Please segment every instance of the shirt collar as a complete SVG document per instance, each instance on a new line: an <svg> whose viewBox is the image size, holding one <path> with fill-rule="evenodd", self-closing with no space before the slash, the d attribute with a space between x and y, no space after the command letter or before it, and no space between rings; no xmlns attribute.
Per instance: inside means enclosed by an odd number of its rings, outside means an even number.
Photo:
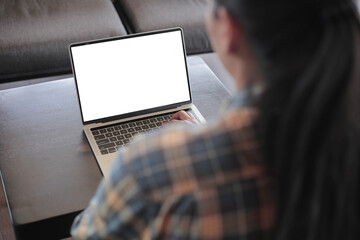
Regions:
<svg viewBox="0 0 360 240"><path fill-rule="evenodd" d="M235 94L231 99L228 105L228 109L238 109L246 107L256 107L262 92L262 87L258 84L254 85L252 85L245 88Z"/></svg>

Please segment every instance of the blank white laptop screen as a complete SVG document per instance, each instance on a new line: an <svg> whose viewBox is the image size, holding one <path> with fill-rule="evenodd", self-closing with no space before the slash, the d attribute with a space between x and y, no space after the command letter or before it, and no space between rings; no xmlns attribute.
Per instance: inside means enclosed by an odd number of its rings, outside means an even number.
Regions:
<svg viewBox="0 0 360 240"><path fill-rule="evenodd" d="M72 59L77 83L83 118L84 122L130 113L173 104L190 101L190 95L181 31L173 31L101 42L75 46L71 46Z"/></svg>

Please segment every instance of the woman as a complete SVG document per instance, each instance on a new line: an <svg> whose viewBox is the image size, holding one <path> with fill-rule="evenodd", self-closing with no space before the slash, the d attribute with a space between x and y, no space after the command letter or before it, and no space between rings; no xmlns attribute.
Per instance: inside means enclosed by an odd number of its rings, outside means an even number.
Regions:
<svg viewBox="0 0 360 240"><path fill-rule="evenodd" d="M232 106L219 121L198 129L166 129L156 136L139 141L120 154L109 175L101 184L89 207L74 221L72 232L74 237L80 239L98 239L102 238L121 239L273 239L281 240L340 239L359 239L360 211L359 206L360 146L360 74L358 67L359 55L359 22L353 3L349 0L214 0L207 15L207 25L214 49L235 80L238 91L232 102ZM183 112L173 115L174 123L178 120L193 121L192 117Z"/></svg>

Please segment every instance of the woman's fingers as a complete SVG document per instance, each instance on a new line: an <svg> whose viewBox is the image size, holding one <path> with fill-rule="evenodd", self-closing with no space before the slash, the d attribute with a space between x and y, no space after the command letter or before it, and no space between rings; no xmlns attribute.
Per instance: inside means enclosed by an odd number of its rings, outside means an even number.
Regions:
<svg viewBox="0 0 360 240"><path fill-rule="evenodd" d="M178 113L173 114L170 120L188 120L195 119L192 115L182 110L183 111L176 112Z"/></svg>
<svg viewBox="0 0 360 240"><path fill-rule="evenodd" d="M163 125L171 124L176 123L184 123L193 125L198 123L194 116L190 113L186 112L182 110L183 111L176 112L176 113L172 115L171 119L167 122L163 123Z"/></svg>

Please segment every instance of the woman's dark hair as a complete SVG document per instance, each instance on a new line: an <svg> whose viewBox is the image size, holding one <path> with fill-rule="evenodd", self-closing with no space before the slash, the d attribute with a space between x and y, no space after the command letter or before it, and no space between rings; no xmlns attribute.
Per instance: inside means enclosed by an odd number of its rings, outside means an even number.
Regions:
<svg viewBox="0 0 360 240"><path fill-rule="evenodd" d="M277 213L273 239L281 240L340 239L360 239L360 77L359 22L355 5L351 0L215 0L215 9L223 7L241 23L247 34L265 84L265 90L260 103L259 137L264 157L274 181Z"/></svg>

